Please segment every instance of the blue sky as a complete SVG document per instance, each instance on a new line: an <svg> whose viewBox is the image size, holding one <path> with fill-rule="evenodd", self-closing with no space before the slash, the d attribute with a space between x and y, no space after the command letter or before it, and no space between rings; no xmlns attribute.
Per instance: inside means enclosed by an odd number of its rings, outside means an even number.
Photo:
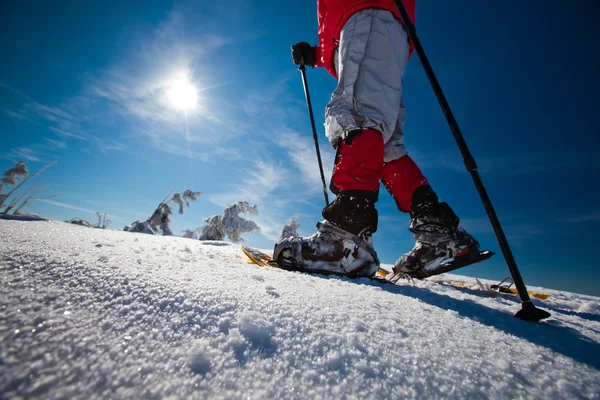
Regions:
<svg viewBox="0 0 600 400"><path fill-rule="evenodd" d="M94 221L94 211L109 211L114 229L147 217L171 187L205 192L184 214L173 216L173 232L200 226L208 216L220 213L227 205L242 199L258 205L262 234L246 234L247 244L270 249L286 219L297 213L304 235L312 234L324 203L300 75L290 58L290 45L299 41L317 42L316 2L306 1L292 9L273 1L222 0L217 2L113 1L59 2L14 1L4 7L0 27L0 169L4 170L20 159L26 159L32 171L55 159L59 162L40 176L50 185L45 194L59 194L55 199L35 202L35 209L46 217L62 220L78 217ZM599 295L600 271L596 251L600 227L598 118L599 68L597 52L599 7L592 1L477 2L468 0L443 2L429 0L417 2L417 31L468 143L508 237L526 283ZM405 72L406 136L408 149L443 200L449 202L484 248L500 251L476 191L416 55ZM374 238L382 262L391 263L413 245L406 214L400 214L383 188L379 203L380 227ZM334 157L323 133L323 111L336 82L324 69L307 71L327 177ZM170 106L165 94L170 81L186 77L199 89L199 105L187 114ZM464 274L499 279L510 275L501 254L486 263L464 269Z"/></svg>

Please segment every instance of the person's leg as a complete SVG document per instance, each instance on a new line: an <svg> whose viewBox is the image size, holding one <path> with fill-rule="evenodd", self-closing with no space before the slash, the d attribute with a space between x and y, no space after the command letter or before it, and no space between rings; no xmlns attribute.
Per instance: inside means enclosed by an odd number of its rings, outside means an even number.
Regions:
<svg viewBox="0 0 600 400"><path fill-rule="evenodd" d="M384 155L385 164L383 170L381 180L384 186L394 199L400 212L410 213L411 220L409 229L414 233L416 242L414 248L409 252L401 256L395 263L394 271L410 275L419 276L422 269L426 269L431 274L445 259L458 257L478 248L478 243L474 238L459 227L459 219L447 203L440 203L437 195L417 165L407 153L404 144L403 127L406 113L402 102L396 128L391 139L385 144Z"/></svg>
<svg viewBox="0 0 600 400"><path fill-rule="evenodd" d="M332 177L332 190L338 197L323 210L324 223L319 224L317 234L307 238L294 238L280 242L275 248L274 259L282 257L284 262L299 264L305 269L327 269L350 274L361 270L366 274L374 273L378 264L377 257L372 245L372 234L377 228L377 212L375 208L384 161L384 143L391 138L400 108L402 84L402 75L408 59L408 43L401 25L390 12L370 8L352 16L343 28L336 56L336 67L338 75L338 85L326 110L326 134L331 143L338 151Z"/></svg>
<svg viewBox="0 0 600 400"><path fill-rule="evenodd" d="M335 57L336 70L338 75L338 84L326 108L325 117L325 126L326 134L332 146L336 147L347 133L359 129L374 129L381 133L384 143L388 142L391 138L401 111L402 77L408 62L409 46L406 34L400 23L390 12L377 9L368 9L357 13L348 20L341 32L340 41Z"/></svg>
<svg viewBox="0 0 600 400"><path fill-rule="evenodd" d="M389 11L370 9L356 14L348 20L341 33L340 42L336 56L336 70L338 74L338 85L326 109L326 133L329 140L338 149L332 179L331 189L337 196L336 200L324 210L323 216L338 226L358 230L369 229L374 233L377 227L377 213L374 205L378 197L379 183L384 169L384 144L391 139L402 108L402 76L408 60L409 47L406 35L401 25ZM353 222L355 226L351 227L346 222L335 219L337 215ZM358 209L349 215L346 210Z"/></svg>
<svg viewBox="0 0 600 400"><path fill-rule="evenodd" d="M340 228L357 235L366 230L372 234L377 230L378 217L375 205L378 199L379 182L383 169L383 162L384 146L381 134L377 131L369 129L359 129L348 133L345 139L338 146L331 184L331 189L337 195L334 201L323 210L323 218Z"/></svg>

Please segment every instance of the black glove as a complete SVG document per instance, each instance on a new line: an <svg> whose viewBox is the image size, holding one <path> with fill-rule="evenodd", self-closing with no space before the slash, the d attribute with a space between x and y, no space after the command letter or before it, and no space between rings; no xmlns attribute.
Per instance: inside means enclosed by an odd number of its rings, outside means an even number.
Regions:
<svg viewBox="0 0 600 400"><path fill-rule="evenodd" d="M305 66L314 67L316 63L316 53L315 48L306 42L300 42L292 46L292 56L294 64L299 65L303 63Z"/></svg>

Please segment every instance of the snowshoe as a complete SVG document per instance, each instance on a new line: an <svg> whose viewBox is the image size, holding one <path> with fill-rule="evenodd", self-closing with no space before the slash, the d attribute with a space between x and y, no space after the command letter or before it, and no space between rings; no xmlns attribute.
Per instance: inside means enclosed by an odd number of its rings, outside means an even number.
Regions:
<svg viewBox="0 0 600 400"><path fill-rule="evenodd" d="M283 240L275 245L273 256L274 261L282 268L307 272L343 275L354 278L363 276L370 277L376 274L380 262L373 247L372 235L367 231L356 235L339 228L326 220L317 224L317 233L305 238L299 237L292 237Z"/></svg>
<svg viewBox="0 0 600 400"><path fill-rule="evenodd" d="M479 250L479 243L459 225L459 219L449 205L445 202L439 203L436 195L427 185L415 192L410 212L411 220L409 229L413 232L416 242L413 249L399 258L396 262L394 268L395 276L407 276L420 279L454 270L486 259L492 256L493 252Z"/></svg>
<svg viewBox="0 0 600 400"><path fill-rule="evenodd" d="M422 240L418 240L412 250L398 259L395 264L394 269L394 274L405 274L415 278L422 279L431 276L451 271L489 258L495 254L490 251L480 251L478 242L461 228L458 228L456 233L453 238L435 243Z"/></svg>

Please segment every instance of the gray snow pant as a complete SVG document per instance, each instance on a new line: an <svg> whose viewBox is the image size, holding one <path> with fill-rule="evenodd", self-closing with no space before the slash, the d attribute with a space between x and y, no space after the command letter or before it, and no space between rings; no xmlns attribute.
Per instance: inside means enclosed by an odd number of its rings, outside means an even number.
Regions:
<svg viewBox="0 0 600 400"><path fill-rule="evenodd" d="M403 128L406 114L402 96L403 81L402 77L408 62L409 46L404 28L391 12L379 9L367 9L354 14L342 28L339 44L335 56L335 65L338 76L338 84L326 108L325 123L326 134L331 144L336 147L340 139L344 139L347 132L362 128L370 128L381 132L385 145L384 162L390 162L405 155Z"/></svg>

